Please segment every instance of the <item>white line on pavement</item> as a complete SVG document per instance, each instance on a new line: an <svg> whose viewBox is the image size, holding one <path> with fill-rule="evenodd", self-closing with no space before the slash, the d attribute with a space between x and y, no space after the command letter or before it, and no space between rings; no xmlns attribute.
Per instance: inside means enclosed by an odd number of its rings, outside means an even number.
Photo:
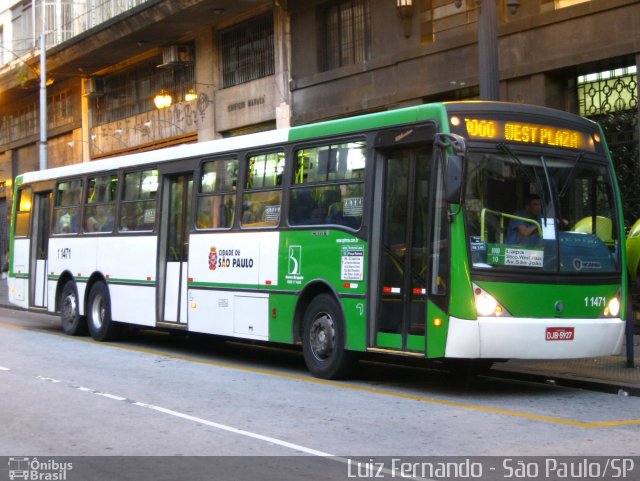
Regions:
<svg viewBox="0 0 640 481"><path fill-rule="evenodd" d="M221 424L158 406L138 402L133 404L184 419L202 424L222 430L264 441L291 449L300 452L311 455L325 457L333 457L334 455L324 452L299 445L268 436L263 435Z"/></svg>

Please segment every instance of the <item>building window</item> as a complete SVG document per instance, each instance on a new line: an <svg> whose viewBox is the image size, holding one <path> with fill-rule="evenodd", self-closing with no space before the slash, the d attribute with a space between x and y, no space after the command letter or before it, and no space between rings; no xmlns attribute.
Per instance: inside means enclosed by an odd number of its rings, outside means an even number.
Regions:
<svg viewBox="0 0 640 481"><path fill-rule="evenodd" d="M11 9L12 21L12 44L10 48L16 56L20 56L24 54L34 47L34 39L32 13L32 2L30 0L20 2Z"/></svg>
<svg viewBox="0 0 640 481"><path fill-rule="evenodd" d="M222 67L222 87L226 88L268 76L273 75L275 71L274 50L274 35L272 14L269 13L242 23L221 31L220 36Z"/></svg>
<svg viewBox="0 0 640 481"><path fill-rule="evenodd" d="M63 90L65 91L60 91L48 97L48 101L47 105L48 111L48 126L53 128L73 122L72 103L72 94L71 90Z"/></svg>
<svg viewBox="0 0 640 481"><path fill-rule="evenodd" d="M348 0L323 5L319 11L320 26L319 31L321 36L319 44L321 49L319 57L320 61L320 70L325 71L352 64L366 61L369 57L370 43L370 9L368 0Z"/></svg>

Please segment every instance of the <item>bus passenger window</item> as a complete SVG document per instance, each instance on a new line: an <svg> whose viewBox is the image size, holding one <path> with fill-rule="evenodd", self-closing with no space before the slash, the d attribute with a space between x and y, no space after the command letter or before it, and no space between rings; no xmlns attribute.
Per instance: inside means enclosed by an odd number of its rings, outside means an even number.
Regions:
<svg viewBox="0 0 640 481"><path fill-rule="evenodd" d="M364 173L366 162L366 142L357 141L333 145L302 149L296 152L293 185L291 192L291 205L289 219L290 225L340 225L359 230L361 225L364 203Z"/></svg>
<svg viewBox="0 0 640 481"><path fill-rule="evenodd" d="M93 233L108 233L113 231L115 215L115 199L118 179L116 174L89 178L87 186L87 197L85 202L84 227L84 232Z"/></svg>
<svg viewBox="0 0 640 481"><path fill-rule="evenodd" d="M24 237L28 236L29 230L30 218L33 200L32 188L25 188L20 190L19 195L20 195L19 199L18 208L16 215L15 234L16 237Z"/></svg>
<svg viewBox="0 0 640 481"><path fill-rule="evenodd" d="M203 163L197 201L196 229L217 229L230 228L234 221L236 191L238 168L238 159L221 159Z"/></svg>
<svg viewBox="0 0 640 481"><path fill-rule="evenodd" d="M156 219L156 195L158 187L158 170L147 170L147 171L127 173L124 177L124 185L119 224L119 230L128 232L133 231L151 231L155 227Z"/></svg>
<svg viewBox="0 0 640 481"><path fill-rule="evenodd" d="M243 198L241 223L243 227L274 227L280 224L281 195L282 177L285 165L285 154L281 152L249 156L246 182Z"/></svg>
<svg viewBox="0 0 640 481"><path fill-rule="evenodd" d="M80 204L82 188L82 180L77 179L75 180L61 182L57 185L56 189L54 211L54 234L67 234L79 232Z"/></svg>

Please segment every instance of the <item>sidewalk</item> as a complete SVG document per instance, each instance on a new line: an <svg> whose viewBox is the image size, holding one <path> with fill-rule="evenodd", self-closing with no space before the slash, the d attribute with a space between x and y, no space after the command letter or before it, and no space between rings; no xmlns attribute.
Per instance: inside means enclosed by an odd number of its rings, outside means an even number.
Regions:
<svg viewBox="0 0 640 481"><path fill-rule="evenodd" d="M621 395L629 395L640 396L640 335L634 335L634 354L635 358L634 367L627 367L626 347L623 346L622 355L584 359L545 361L510 360L502 364L497 364L491 369L507 374L524 374L529 375L539 381L542 376L547 383L575 386L587 384L592 388L596 390L617 393Z"/></svg>
<svg viewBox="0 0 640 481"><path fill-rule="evenodd" d="M640 335L634 335L634 348L635 362L633 368L627 367L626 348L623 348L622 355L585 359L549 361L510 360L504 363L495 364L492 370L506 376L518 374L519 379L522 374L538 381L542 378L548 383L566 385L583 385L587 383L595 389L610 392L616 392L622 395L630 394L631 395L640 396ZM0 279L0 307L16 308L8 302L7 284L6 279Z"/></svg>

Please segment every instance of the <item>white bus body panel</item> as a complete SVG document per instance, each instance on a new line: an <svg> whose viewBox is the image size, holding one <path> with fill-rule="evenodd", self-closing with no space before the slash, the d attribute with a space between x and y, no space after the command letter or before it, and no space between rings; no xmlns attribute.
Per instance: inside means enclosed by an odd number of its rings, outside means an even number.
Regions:
<svg viewBox="0 0 640 481"><path fill-rule="evenodd" d="M107 280L111 301L112 318L119 321L151 326L156 324L156 303L155 286L151 284L147 285L135 284L155 281L157 240L156 236L87 237L74 238L54 237L49 240L49 271L58 277L65 271L70 272L76 282L80 304L80 313L84 314L84 300L86 296L87 279L97 271ZM49 312L54 310L55 296L58 281L53 280L48 283Z"/></svg>
<svg viewBox="0 0 640 481"><path fill-rule="evenodd" d="M29 278L29 253L31 244L30 239L21 238L21 239L14 239L13 266L14 277L9 278L8 284L9 292L9 298L10 302L23 308L28 308ZM15 277L17 275L23 275L26 277Z"/></svg>
<svg viewBox="0 0 640 481"><path fill-rule="evenodd" d="M99 238L97 268L101 272L108 278L113 320L147 326L156 326L156 290L155 285L151 283L156 281L157 265L157 236L130 236L122 235L117 237ZM148 285L135 283L141 283L148 282Z"/></svg>
<svg viewBox="0 0 640 481"><path fill-rule="evenodd" d="M477 320L468 320L450 317L449 326L445 356L455 358L516 359L565 359L614 355L621 352L624 337L625 322L619 318L577 319L544 319L507 317L505 318L481 317ZM546 340L546 331L547 327L574 327L574 335L572 340Z"/></svg>
<svg viewBox="0 0 640 481"><path fill-rule="evenodd" d="M217 285L224 289L230 285L245 286L249 289L262 289L268 286L276 286L278 278L278 256L279 232L245 232L241 233L205 234L190 236L189 277L191 282L206 284L206 288L193 287L189 289L189 331L264 340L268 340L269 316L269 294L231 290L216 290Z"/></svg>
<svg viewBox="0 0 640 481"><path fill-rule="evenodd" d="M234 299L235 308L234 313L234 336L239 337L264 340L268 340L269 329L268 316L269 300L268 295L264 295L260 296L256 295L252 296L235 294Z"/></svg>
<svg viewBox="0 0 640 481"><path fill-rule="evenodd" d="M49 241L49 264L48 266L50 273L56 276L60 276L63 272L68 271L76 282L76 287L79 301L79 313L84 316L84 302L86 291L87 281L96 268L96 253L97 239L94 237L79 237L75 238L53 237ZM54 304L57 281L48 282L49 298L52 302L49 308Z"/></svg>

